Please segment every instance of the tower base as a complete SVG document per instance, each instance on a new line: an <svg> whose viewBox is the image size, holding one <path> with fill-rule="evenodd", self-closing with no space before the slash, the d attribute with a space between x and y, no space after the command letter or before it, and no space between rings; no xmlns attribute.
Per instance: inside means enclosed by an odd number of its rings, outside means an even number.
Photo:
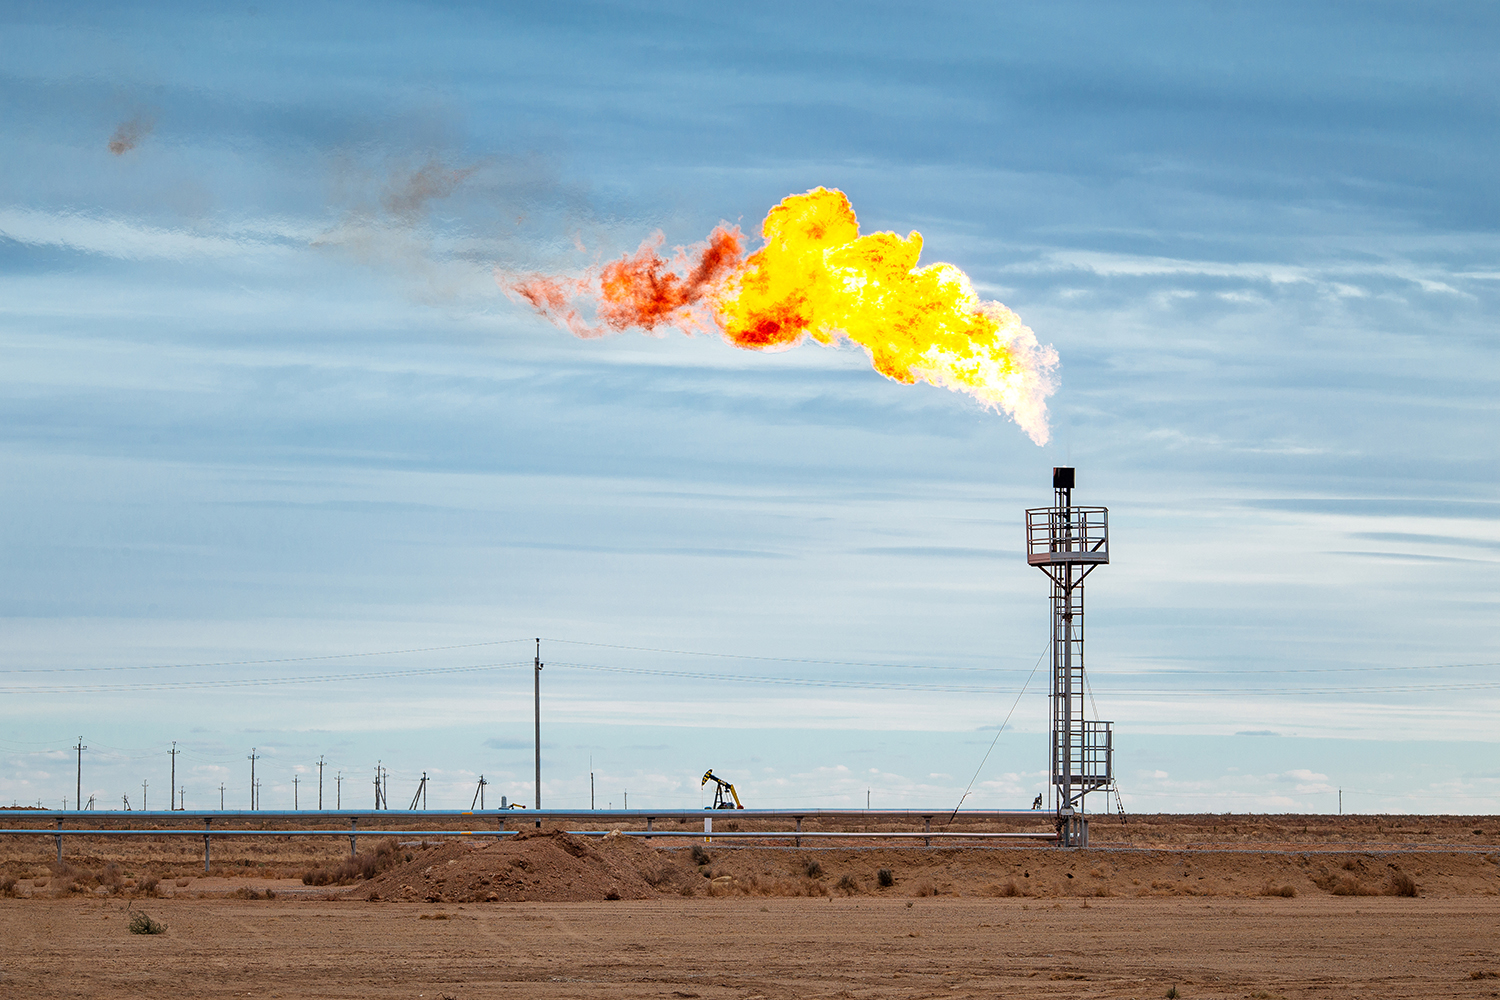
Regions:
<svg viewBox="0 0 1500 1000"><path fill-rule="evenodd" d="M1057 845L1061 847L1088 847L1088 818L1070 810L1059 811L1057 822L1058 838Z"/></svg>

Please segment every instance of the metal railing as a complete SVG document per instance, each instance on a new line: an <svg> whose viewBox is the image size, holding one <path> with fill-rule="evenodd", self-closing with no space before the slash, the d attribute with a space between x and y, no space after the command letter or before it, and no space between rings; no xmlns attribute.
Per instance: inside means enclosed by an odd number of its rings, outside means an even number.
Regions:
<svg viewBox="0 0 1500 1000"><path fill-rule="evenodd" d="M1026 514L1028 564L1043 565L1066 563L1091 564L1107 564L1109 560L1108 527L1108 508L1075 506L1027 509Z"/></svg>

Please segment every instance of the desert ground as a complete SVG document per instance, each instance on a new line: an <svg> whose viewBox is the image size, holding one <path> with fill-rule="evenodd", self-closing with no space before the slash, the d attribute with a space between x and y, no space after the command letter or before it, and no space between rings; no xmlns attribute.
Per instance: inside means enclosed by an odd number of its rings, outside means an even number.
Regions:
<svg viewBox="0 0 1500 1000"><path fill-rule="evenodd" d="M266 837L215 842L213 870L203 874L200 841L70 838L60 865L51 838L12 837L0 842L0 997L449 997L954 997L1033 996L1234 998L1500 996L1500 822L1493 817L1160 817L1096 820L1090 849L949 844L855 847L837 843L744 847L724 842L583 838L557 830L529 830L519 837L428 841L372 836L351 859L346 841ZM142 912L165 929L156 935L130 932Z"/></svg>

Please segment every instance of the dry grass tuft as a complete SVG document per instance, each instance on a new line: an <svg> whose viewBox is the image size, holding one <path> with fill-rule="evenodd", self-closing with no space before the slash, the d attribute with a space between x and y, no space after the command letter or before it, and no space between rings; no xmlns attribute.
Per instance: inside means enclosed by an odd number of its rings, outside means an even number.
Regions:
<svg viewBox="0 0 1500 1000"><path fill-rule="evenodd" d="M1268 880L1263 886L1259 895L1270 897L1296 898L1297 893L1295 887L1289 884L1286 884L1279 887L1275 886Z"/></svg>
<svg viewBox="0 0 1500 1000"><path fill-rule="evenodd" d="M847 895L851 895L859 890L857 882L852 875L846 874L841 877L836 886L837 889L843 892Z"/></svg>
<svg viewBox="0 0 1500 1000"><path fill-rule="evenodd" d="M919 897L927 897L937 895L937 890L929 879L923 878L916 883L914 894Z"/></svg>
<svg viewBox="0 0 1500 1000"><path fill-rule="evenodd" d="M131 918L128 924L129 933L152 935L165 933L167 929L166 925L151 918L143 912L136 912Z"/></svg>
<svg viewBox="0 0 1500 1000"><path fill-rule="evenodd" d="M1356 878L1352 876L1345 876L1335 880L1329 890L1332 895L1339 896L1366 896L1380 894L1378 890L1362 883Z"/></svg>
<svg viewBox="0 0 1500 1000"><path fill-rule="evenodd" d="M1409 875L1399 871L1392 874L1385 890L1386 895L1406 897L1415 897L1418 893L1418 888L1415 882Z"/></svg>
<svg viewBox="0 0 1500 1000"><path fill-rule="evenodd" d="M885 888L893 887L895 881L891 869L886 868L882 868L877 871L877 882L880 887Z"/></svg>
<svg viewBox="0 0 1500 1000"><path fill-rule="evenodd" d="M823 873L823 869L820 863L814 859L805 859L802 865L803 873L809 878L817 878L821 877Z"/></svg>

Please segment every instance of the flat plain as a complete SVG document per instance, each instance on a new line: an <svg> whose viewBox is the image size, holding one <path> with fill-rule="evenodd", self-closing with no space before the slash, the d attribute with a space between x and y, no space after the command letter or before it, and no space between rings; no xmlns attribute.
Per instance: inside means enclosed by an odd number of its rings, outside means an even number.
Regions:
<svg viewBox="0 0 1500 1000"><path fill-rule="evenodd" d="M58 866L40 837L3 843L6 895L0 899L0 997L134 997L498 998L1075 997L1185 998L1500 997L1500 827L1492 817L1141 817L1126 836L1100 823L1092 847L759 847L579 838L551 830L501 842L386 843L382 870L334 884L309 884L303 865L332 872L339 846L273 838L226 840L209 875L173 841L90 841ZM167 928L161 935L131 934L128 920L143 909Z"/></svg>

